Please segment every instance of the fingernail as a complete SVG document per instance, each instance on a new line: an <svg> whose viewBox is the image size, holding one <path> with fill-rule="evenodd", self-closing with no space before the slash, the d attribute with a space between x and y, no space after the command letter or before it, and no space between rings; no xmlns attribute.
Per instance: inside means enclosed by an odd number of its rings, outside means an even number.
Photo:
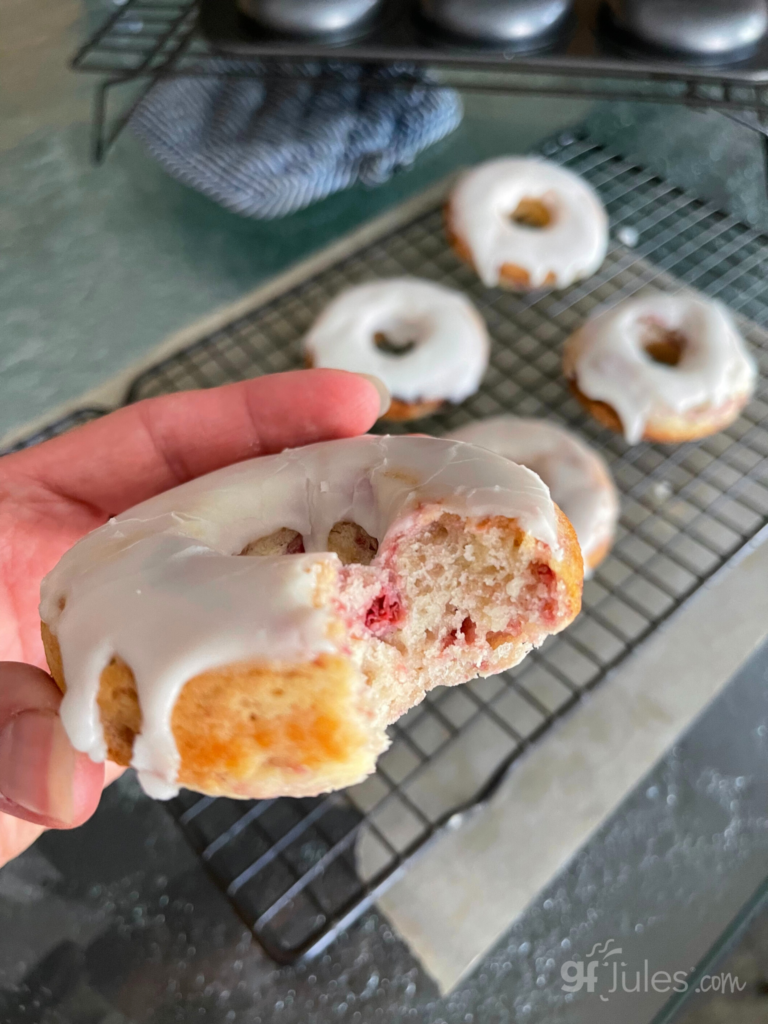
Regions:
<svg viewBox="0 0 768 1024"><path fill-rule="evenodd" d="M10 719L0 734L0 795L21 809L48 818L65 825L74 821L74 788L78 754L71 745L58 715L50 712L32 710L23 712Z"/></svg>
<svg viewBox="0 0 768 1024"><path fill-rule="evenodd" d="M363 373L358 373L357 375L369 381L376 389L379 395L380 407L378 414L379 418L385 414L391 406L391 396L387 387L381 379L374 375Z"/></svg>

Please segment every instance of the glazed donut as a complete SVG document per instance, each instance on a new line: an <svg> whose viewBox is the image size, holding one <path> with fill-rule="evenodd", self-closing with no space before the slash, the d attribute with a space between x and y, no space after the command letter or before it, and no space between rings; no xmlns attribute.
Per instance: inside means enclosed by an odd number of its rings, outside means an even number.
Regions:
<svg viewBox="0 0 768 1024"><path fill-rule="evenodd" d="M395 278L359 285L342 292L320 314L305 338L305 355L310 366L368 373L377 376L387 385L394 400L384 418L390 420L407 420L431 414L447 402L459 403L477 390L488 363L490 346L487 330L480 315L468 299L454 290L418 278Z"/></svg>
<svg viewBox="0 0 768 1024"><path fill-rule="evenodd" d="M666 443L690 441L720 431L735 420L752 395L756 380L756 365L725 306L700 294L652 292L626 300L588 320L565 344L563 368L577 398L600 423L623 433L629 445L644 440Z"/></svg>
<svg viewBox="0 0 768 1024"><path fill-rule="evenodd" d="M570 431L556 424L540 419L502 415L471 423L451 433L449 437L484 447L528 468L537 474L549 488L553 499L573 525L582 551L586 574L594 570L607 554L612 544L620 509L618 494L607 465L601 455Z"/></svg>
<svg viewBox="0 0 768 1024"><path fill-rule="evenodd" d="M465 443L420 436L364 437L315 445L241 463L178 487L127 511L78 542L43 581L40 610L50 671L64 693L60 716L73 745L95 759L134 765L146 792L161 799L174 795L180 785L205 793L248 798L312 795L359 781L374 769L376 758L388 745L386 727L437 685L452 685L506 669L574 618L580 607L582 562L574 531L536 475L494 454Z"/></svg>
<svg viewBox="0 0 768 1024"><path fill-rule="evenodd" d="M608 243L608 219L605 209L595 191L582 178L555 164L536 158L500 158L480 165L462 176L450 195L446 209L446 227L449 238L458 255L473 266L486 287L501 286L524 291L545 287L563 288L596 272L604 261Z"/></svg>

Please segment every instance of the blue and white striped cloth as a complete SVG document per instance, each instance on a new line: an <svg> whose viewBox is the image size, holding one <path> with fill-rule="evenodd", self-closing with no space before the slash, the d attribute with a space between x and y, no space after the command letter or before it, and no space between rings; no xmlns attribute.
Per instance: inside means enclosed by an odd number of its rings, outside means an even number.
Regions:
<svg viewBox="0 0 768 1024"><path fill-rule="evenodd" d="M241 66L236 60L221 59L220 76L170 78L158 82L132 115L131 126L168 173L234 212L254 218L271 219L289 214L359 181L372 186L385 182L399 168L409 165L421 151L449 134L459 125L463 112L460 98L455 91L427 86L422 71L403 65L373 70L338 62L333 67L334 81L320 81L321 64L302 65L303 79L234 77Z"/></svg>

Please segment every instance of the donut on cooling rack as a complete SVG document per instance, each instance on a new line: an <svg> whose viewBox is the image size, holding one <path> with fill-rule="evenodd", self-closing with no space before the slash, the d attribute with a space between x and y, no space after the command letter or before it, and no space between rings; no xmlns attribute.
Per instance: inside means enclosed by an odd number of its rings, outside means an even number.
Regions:
<svg viewBox="0 0 768 1024"><path fill-rule="evenodd" d="M449 238L458 255L472 265L486 287L500 286L522 291L544 288L563 288L596 272L604 261L608 243L608 218L600 199L590 185L577 175L553 163L534 158L501 158L484 163L464 174L453 189L446 206L446 227Z"/></svg>
<svg viewBox="0 0 768 1024"><path fill-rule="evenodd" d="M672 294L652 292L626 300L588 320L565 344L563 368L577 398L600 423L623 433L627 443L634 444L643 440L673 444L693 440L715 433L732 423L752 396L756 380L756 366L728 311L721 303L693 293Z"/></svg>
<svg viewBox="0 0 768 1024"><path fill-rule="evenodd" d="M308 364L315 367L340 369L377 375L388 386L393 401L384 418L392 421L413 419L432 414L448 402L459 403L477 390L488 363L490 344L484 321L469 300L454 290L418 278L395 278L359 285L342 292L320 314L305 338L305 353Z"/></svg>
<svg viewBox="0 0 768 1024"><path fill-rule="evenodd" d="M571 431L547 420L502 415L471 423L451 433L450 437L472 443L495 452L534 471L549 488L553 499L572 523L581 547L586 572L594 570L611 548L620 510L617 491L605 460Z"/></svg>
<svg viewBox="0 0 768 1024"><path fill-rule="evenodd" d="M43 581L41 611L45 647L52 674L64 693L60 715L73 745L93 757L134 765L148 794L167 799L182 785L205 793L250 798L312 795L357 782L374 769L376 758L388 745L385 728L437 685L452 685L508 668L572 620L580 608L582 561L574 531L536 474L492 453L465 443L421 436L364 437L315 445L241 463L178 487L129 510L80 541Z"/></svg>

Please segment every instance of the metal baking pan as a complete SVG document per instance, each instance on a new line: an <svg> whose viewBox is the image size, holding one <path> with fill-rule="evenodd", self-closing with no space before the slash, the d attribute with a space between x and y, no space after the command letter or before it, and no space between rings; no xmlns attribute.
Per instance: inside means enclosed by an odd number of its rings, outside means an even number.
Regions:
<svg viewBox="0 0 768 1024"><path fill-rule="evenodd" d="M527 34L519 26L517 41L491 42L464 40L448 29L448 16L442 31L420 11L437 8L438 0L381 0L381 5L361 22L358 30L327 36L273 32L243 14L238 4L256 3L260 0L200 0L199 29L207 41L221 53L282 61L319 59L373 63L412 62L436 69L457 67L592 75L689 77L748 84L768 83L768 34L761 35L761 25L768 27L765 0L740 0L728 8L728 17L721 21L720 43L716 42L719 0L688 4L683 0L574 0L571 12L552 23L539 19L547 27L540 33ZM281 0L284 5L308 0Z"/></svg>

